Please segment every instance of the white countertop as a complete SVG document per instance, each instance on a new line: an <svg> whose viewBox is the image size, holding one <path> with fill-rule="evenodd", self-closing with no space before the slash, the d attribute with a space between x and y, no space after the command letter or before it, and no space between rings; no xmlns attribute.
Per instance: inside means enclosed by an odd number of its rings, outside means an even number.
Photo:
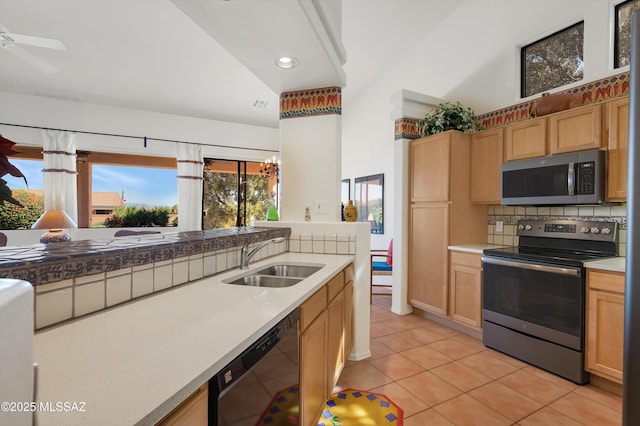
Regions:
<svg viewBox="0 0 640 426"><path fill-rule="evenodd" d="M507 247L508 246L503 245L487 244L476 244L458 245L454 245L448 246L448 249L454 251L460 251L473 253L482 254L484 249L491 249Z"/></svg>
<svg viewBox="0 0 640 426"><path fill-rule="evenodd" d="M597 269L624 273L626 269L625 267L626 257L616 257L604 259L585 262L585 267L592 269Z"/></svg>
<svg viewBox="0 0 640 426"><path fill-rule="evenodd" d="M39 425L122 425L155 423L233 359L254 341L299 305L355 258L349 255L286 253L251 264L251 270L276 262L320 263L327 266L298 284L287 288L264 288L225 284L220 281L244 272L237 269L213 276L38 333L34 336L34 359L39 365L38 401L84 404L84 411L64 412L38 411Z"/></svg>

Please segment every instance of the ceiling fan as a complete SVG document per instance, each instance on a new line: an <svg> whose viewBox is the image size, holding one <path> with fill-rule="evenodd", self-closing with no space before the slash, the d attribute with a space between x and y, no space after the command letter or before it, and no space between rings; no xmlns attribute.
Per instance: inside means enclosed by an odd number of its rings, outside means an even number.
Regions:
<svg viewBox="0 0 640 426"><path fill-rule="evenodd" d="M9 32L7 28L0 25L0 47L9 51L46 73L52 74L58 71L55 67L34 55L20 46L29 46L59 50L66 50L66 46L60 40L13 33Z"/></svg>

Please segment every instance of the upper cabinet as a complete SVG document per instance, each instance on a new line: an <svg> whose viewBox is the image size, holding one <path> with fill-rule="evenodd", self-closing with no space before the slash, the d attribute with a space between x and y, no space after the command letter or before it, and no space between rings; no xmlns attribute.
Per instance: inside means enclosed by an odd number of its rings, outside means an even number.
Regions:
<svg viewBox="0 0 640 426"><path fill-rule="evenodd" d="M520 159L539 157L547 155L547 139L546 135L547 123L547 117L542 117L531 120L529 120L504 127L505 148L506 154L505 156L507 161L519 160Z"/></svg>
<svg viewBox="0 0 640 426"><path fill-rule="evenodd" d="M629 121L629 98L627 97L609 102L607 106L608 145L607 166L607 192L606 197L607 201L626 201L628 147Z"/></svg>
<svg viewBox="0 0 640 426"><path fill-rule="evenodd" d="M476 133L471 136L471 175L470 179L471 193L471 199L472 203L481 204L500 204L501 194L500 195L501 183L501 165L504 160L503 151L504 153L503 129L499 128Z"/></svg>
<svg viewBox="0 0 640 426"><path fill-rule="evenodd" d="M601 110L601 104L596 104L572 109L548 116L549 142L550 154L556 154L584 150L597 149L602 147L602 140L601 123L602 119Z"/></svg>
<svg viewBox="0 0 640 426"><path fill-rule="evenodd" d="M466 135L459 133L446 132L414 141L410 146L411 202L425 201L429 202L442 201L449 201L450 151L451 139L465 138Z"/></svg>

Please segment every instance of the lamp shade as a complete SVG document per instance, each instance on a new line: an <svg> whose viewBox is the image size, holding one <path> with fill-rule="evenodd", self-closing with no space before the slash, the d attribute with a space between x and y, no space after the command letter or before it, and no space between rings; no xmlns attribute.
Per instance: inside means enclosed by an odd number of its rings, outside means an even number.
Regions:
<svg viewBox="0 0 640 426"><path fill-rule="evenodd" d="M50 229L73 228L77 228L77 226L73 220L68 215L65 211L61 210L48 210L43 213L43 215L32 225L32 229Z"/></svg>
<svg viewBox="0 0 640 426"><path fill-rule="evenodd" d="M61 230L64 228L77 228L77 226L73 220L62 210L48 210L32 225L32 229L48 229L49 231L42 235L39 241L44 244L55 242L61 242L70 241L70 235Z"/></svg>

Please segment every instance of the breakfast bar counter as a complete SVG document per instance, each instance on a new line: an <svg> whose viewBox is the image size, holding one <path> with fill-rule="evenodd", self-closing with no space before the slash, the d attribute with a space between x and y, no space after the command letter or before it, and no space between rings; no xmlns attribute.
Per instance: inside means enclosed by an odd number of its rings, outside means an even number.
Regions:
<svg viewBox="0 0 640 426"><path fill-rule="evenodd" d="M283 288L268 288L226 284L221 281L245 272L235 269L143 298L36 333L34 339L34 360L39 364L38 401L64 404L69 410L37 411L38 425L150 425L162 418L280 320L285 317L353 260L353 255L285 253L251 264L252 270L274 263L288 262L323 264L323 268L294 286Z"/></svg>

